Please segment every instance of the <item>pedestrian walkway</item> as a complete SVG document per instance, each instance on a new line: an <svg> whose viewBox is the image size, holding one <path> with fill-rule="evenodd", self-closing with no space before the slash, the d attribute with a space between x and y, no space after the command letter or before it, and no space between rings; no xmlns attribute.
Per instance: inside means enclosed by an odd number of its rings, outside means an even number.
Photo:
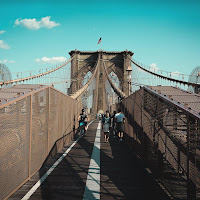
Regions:
<svg viewBox="0 0 200 200"><path fill-rule="evenodd" d="M153 199L155 200L168 199L164 192L159 187L151 174L150 174L143 168L139 159L125 143L120 144L117 140L111 137L110 141L108 143L104 142L103 132L100 123L97 119L89 127L84 138L80 138L74 143L64 147L62 151L42 167L40 171L31 178L31 179L9 198L11 200L25 199L38 200L42 200L91 199L129 199L140 200Z"/></svg>

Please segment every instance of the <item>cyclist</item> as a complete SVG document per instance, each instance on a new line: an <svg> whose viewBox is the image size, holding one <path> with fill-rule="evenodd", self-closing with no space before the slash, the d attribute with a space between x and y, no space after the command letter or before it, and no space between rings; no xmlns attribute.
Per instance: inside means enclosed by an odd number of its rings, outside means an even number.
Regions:
<svg viewBox="0 0 200 200"><path fill-rule="evenodd" d="M79 124L79 128L81 128L80 131L81 136L85 136L87 121L88 121L88 117L85 113L84 109L82 109L82 111L78 118Z"/></svg>

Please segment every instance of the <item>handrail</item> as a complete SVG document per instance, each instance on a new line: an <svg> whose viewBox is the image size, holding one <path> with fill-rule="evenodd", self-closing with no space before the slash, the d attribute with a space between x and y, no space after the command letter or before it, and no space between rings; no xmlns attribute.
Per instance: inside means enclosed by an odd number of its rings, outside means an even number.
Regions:
<svg viewBox="0 0 200 200"><path fill-rule="evenodd" d="M146 69L135 62L131 59L129 58L133 64L134 64L141 69L149 73L161 78L166 79L170 81L177 82L183 84L194 86L196 86L200 87L200 84L188 82L189 81L184 81L172 78L158 74L147 69Z"/></svg>
<svg viewBox="0 0 200 200"><path fill-rule="evenodd" d="M23 78L13 80L1 82L0 83L1 86L5 84L10 84L18 82L20 82L36 78L46 75L58 70L59 69L63 67L69 63L70 62L71 62L74 57L72 57L72 58L60 66L56 68L46 72L42 73L36 75Z"/></svg>

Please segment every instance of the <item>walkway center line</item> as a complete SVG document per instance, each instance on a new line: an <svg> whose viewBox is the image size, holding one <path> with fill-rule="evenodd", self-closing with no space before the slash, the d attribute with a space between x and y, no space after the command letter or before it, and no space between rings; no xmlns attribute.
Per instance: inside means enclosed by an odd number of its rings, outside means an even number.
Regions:
<svg viewBox="0 0 200 200"><path fill-rule="evenodd" d="M31 196L40 186L51 173L58 165L70 151L73 148L80 138L79 136L76 141L74 141L71 145L62 155L51 167L41 178L26 194L21 200L28 200ZM90 122L87 127L88 129L88 127L94 120Z"/></svg>
<svg viewBox="0 0 200 200"><path fill-rule="evenodd" d="M96 133L96 137L95 140L92 154L89 167L87 178L84 195L83 199L86 200L91 199L89 200L96 199L100 199L100 145L101 127L101 122L99 122L98 125Z"/></svg>

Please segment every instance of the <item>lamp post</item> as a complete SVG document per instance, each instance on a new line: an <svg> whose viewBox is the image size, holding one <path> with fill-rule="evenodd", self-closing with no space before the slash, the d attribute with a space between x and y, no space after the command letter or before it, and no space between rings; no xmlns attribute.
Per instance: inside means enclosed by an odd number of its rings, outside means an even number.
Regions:
<svg viewBox="0 0 200 200"><path fill-rule="evenodd" d="M130 64L129 66L126 71L127 71L127 75L128 85L128 97L131 93L131 75L132 69Z"/></svg>

